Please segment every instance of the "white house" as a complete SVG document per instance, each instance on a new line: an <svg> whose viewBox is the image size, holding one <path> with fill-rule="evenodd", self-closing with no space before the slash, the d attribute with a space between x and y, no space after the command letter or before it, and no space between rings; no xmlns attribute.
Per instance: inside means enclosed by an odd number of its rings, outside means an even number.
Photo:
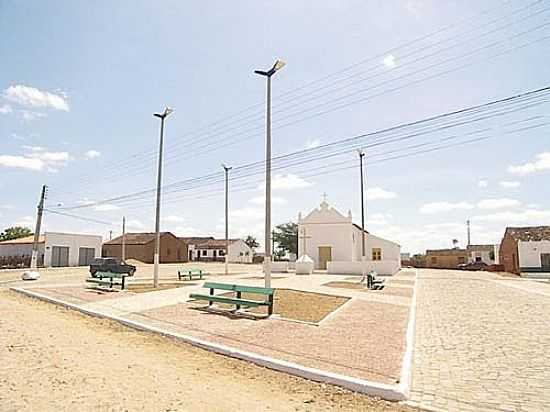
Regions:
<svg viewBox="0 0 550 412"><path fill-rule="evenodd" d="M195 261L224 261L226 252L226 243L225 239L215 239L211 237L207 238L181 238L187 242L189 250L189 259ZM253 255L253 250L241 239L229 239L229 246L228 261L231 263L252 263Z"/></svg>
<svg viewBox="0 0 550 412"><path fill-rule="evenodd" d="M351 211L345 216L330 206L327 202L323 201L318 208L313 210L306 217L298 216L299 256L306 254L314 261L315 269L326 269L328 273L341 274L360 274L366 271L374 270L379 274L394 275L401 267L401 246L395 243L376 236L365 231L365 261L362 263L362 231L360 227L353 223Z"/></svg>
<svg viewBox="0 0 550 412"><path fill-rule="evenodd" d="M102 237L94 235L74 234L64 233L46 232L39 238L38 249L38 265L46 267L82 266L89 265L93 258L101 256ZM33 241L33 235L22 238L8 241L0 242L0 258L5 260L14 259L18 259L24 262L29 261L32 253Z"/></svg>
<svg viewBox="0 0 550 412"><path fill-rule="evenodd" d="M484 263L488 265L492 265L498 263L498 245L468 245L466 250L469 256L469 263L476 263L480 262Z"/></svg>
<svg viewBox="0 0 550 412"><path fill-rule="evenodd" d="M538 226L536 227L507 227L504 236L500 245L500 262L506 271L529 276L537 276L537 272L546 273L546 278L550 272L550 226Z"/></svg>

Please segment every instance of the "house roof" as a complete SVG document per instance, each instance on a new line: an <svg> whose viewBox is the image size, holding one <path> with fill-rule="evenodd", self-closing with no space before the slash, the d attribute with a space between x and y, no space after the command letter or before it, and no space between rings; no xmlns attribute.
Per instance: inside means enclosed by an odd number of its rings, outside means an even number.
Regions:
<svg viewBox="0 0 550 412"><path fill-rule="evenodd" d="M0 244L4 245L5 244L32 244L34 241L34 235L30 235L21 238L9 240L4 241L0 242ZM39 239L39 243L44 243L44 236L40 234Z"/></svg>
<svg viewBox="0 0 550 412"><path fill-rule="evenodd" d="M508 234L516 241L535 241L550 240L550 226L535 226L533 227L507 227L506 230L505 235Z"/></svg>
<svg viewBox="0 0 550 412"><path fill-rule="evenodd" d="M361 225L360 227L358 224L353 223L354 228L355 227L360 231L362 231ZM367 234L369 233L365 228L365 233Z"/></svg>
<svg viewBox="0 0 550 412"><path fill-rule="evenodd" d="M494 251L494 245L468 245L467 248L468 251L489 252Z"/></svg>
<svg viewBox="0 0 550 412"><path fill-rule="evenodd" d="M143 245L149 243L155 239L156 233L152 232L146 233L125 233L125 245ZM104 244L109 245L117 245L122 244L122 235L104 243ZM166 235L175 236L170 232L161 232L160 235L161 237Z"/></svg>
<svg viewBox="0 0 550 412"><path fill-rule="evenodd" d="M210 237L212 236L208 237L180 237L178 238L189 244L201 244L210 240L214 240L214 237Z"/></svg>
<svg viewBox="0 0 550 412"><path fill-rule="evenodd" d="M209 240L198 245L199 250L200 249L225 249L226 247L226 240L224 239L209 239ZM237 241L240 239L229 239L229 242L232 243Z"/></svg>
<svg viewBox="0 0 550 412"><path fill-rule="evenodd" d="M467 250L463 249L455 248L457 249L444 249L428 250L426 251L426 255L463 255L467 254Z"/></svg>

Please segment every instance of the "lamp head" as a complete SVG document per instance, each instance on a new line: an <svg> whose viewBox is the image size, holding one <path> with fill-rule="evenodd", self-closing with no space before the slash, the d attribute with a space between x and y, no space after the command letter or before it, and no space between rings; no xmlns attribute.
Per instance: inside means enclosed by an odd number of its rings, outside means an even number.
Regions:
<svg viewBox="0 0 550 412"><path fill-rule="evenodd" d="M154 113L154 116L163 119L165 118L173 112L173 111L174 110L169 107L167 105L162 113Z"/></svg>

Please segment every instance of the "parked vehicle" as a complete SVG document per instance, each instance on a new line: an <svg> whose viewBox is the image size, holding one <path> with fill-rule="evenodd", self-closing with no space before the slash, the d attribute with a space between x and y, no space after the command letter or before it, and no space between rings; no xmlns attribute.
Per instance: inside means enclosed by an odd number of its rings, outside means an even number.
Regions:
<svg viewBox="0 0 550 412"><path fill-rule="evenodd" d="M463 270L475 271L484 270L488 270L489 267L490 266L483 262L470 262L472 263L462 264L458 265L458 269Z"/></svg>
<svg viewBox="0 0 550 412"><path fill-rule="evenodd" d="M108 272L120 274L128 274L129 276L133 276L136 270L135 266L123 263L120 259L112 257L108 257L104 258L95 258L90 265L90 273L93 277L96 272Z"/></svg>

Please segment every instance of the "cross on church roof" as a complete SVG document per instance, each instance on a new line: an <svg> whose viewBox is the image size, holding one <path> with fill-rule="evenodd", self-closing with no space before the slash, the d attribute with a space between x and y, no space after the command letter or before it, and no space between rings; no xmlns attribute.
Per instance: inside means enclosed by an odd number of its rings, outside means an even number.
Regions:
<svg viewBox="0 0 550 412"><path fill-rule="evenodd" d="M323 202L326 202L327 200L327 195L325 191L322 195L323 199Z"/></svg>

